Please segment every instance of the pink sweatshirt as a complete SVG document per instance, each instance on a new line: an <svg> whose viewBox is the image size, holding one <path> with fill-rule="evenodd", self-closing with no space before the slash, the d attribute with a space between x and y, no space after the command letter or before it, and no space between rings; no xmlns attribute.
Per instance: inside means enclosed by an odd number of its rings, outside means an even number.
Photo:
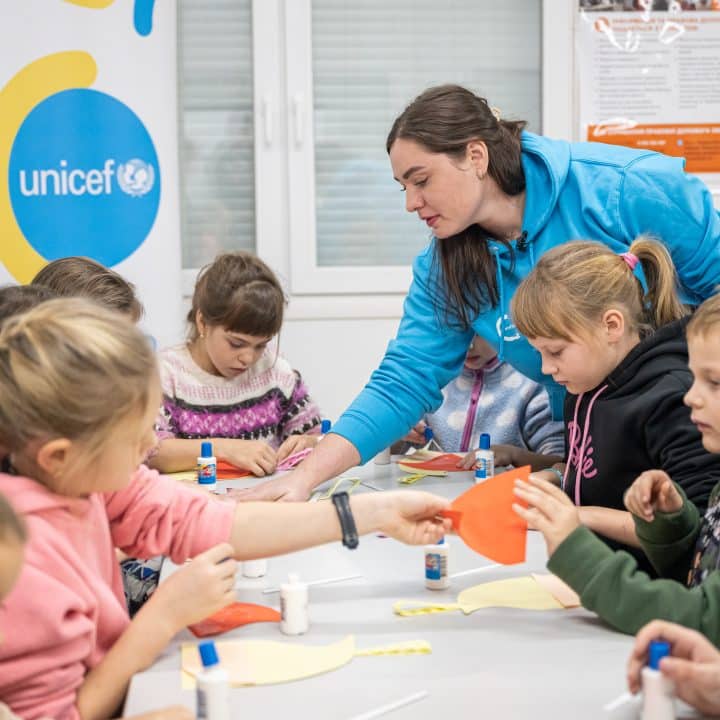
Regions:
<svg viewBox="0 0 720 720"><path fill-rule="evenodd" d="M76 720L80 717L75 705L76 692L87 672L99 663L129 623L115 546L132 556L144 558L160 554L169 555L176 564L230 538L234 505L212 499L142 466L134 474L128 487L118 492L75 499L53 493L30 478L0 474L0 491L25 520L29 534L24 567L18 582L0 609L0 699L25 720L49 716L56 720Z"/></svg>

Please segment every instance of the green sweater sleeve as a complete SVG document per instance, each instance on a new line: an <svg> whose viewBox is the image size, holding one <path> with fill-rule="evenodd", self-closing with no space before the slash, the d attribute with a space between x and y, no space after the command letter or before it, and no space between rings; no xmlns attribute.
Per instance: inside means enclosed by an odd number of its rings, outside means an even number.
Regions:
<svg viewBox="0 0 720 720"><path fill-rule="evenodd" d="M652 619L668 620L699 631L705 635L715 644L720 644L720 573L714 571L700 586L689 588L675 580L653 579L638 569L635 559L624 551L613 552L586 527L579 527L559 546L548 562L548 569L570 585L579 595L583 606L596 613L604 620L622 632L633 634Z"/></svg>

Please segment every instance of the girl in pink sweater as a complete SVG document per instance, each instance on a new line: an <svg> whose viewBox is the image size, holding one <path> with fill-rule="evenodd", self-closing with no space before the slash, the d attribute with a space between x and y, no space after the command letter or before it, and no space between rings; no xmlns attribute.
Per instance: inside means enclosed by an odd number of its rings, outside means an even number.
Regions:
<svg viewBox="0 0 720 720"><path fill-rule="evenodd" d="M0 478L0 489L24 521L29 536L19 580L0 608L0 700L26 720L51 717L55 720L101 720L113 716L121 704L131 675L149 666L177 631L208 616L234 600L235 560L270 556L338 539L342 532L332 504L229 504L167 479L139 464L154 443L153 421L162 397L152 348L130 321L83 299L54 299L8 321L0 331L0 445L8 451ZM436 517L449 503L429 494L404 492L360 495L350 500L359 534L380 531L411 544L437 542L449 523ZM194 560L160 586L131 622L126 607L114 547L141 558L164 553L180 564L193 556Z"/></svg>

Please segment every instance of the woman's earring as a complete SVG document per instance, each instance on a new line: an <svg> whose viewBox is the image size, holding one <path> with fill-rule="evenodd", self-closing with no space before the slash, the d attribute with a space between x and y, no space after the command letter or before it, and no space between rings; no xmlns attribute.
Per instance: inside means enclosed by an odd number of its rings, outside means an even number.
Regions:
<svg viewBox="0 0 720 720"><path fill-rule="evenodd" d="M478 171L477 173L477 177L479 181L482 181L484 178L486 174L486 173Z"/></svg>

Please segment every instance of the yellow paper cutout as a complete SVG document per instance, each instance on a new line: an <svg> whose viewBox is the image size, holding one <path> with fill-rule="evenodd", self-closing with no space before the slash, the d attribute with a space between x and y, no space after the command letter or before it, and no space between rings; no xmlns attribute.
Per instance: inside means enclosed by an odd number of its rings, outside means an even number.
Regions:
<svg viewBox="0 0 720 720"><path fill-rule="evenodd" d="M520 609L539 610L562 609L563 605L547 590L530 576L497 581L474 586L463 591L459 594L457 603L444 604L440 603L425 603L413 600L402 600L395 603L392 608L397 615L409 616L459 610L466 614L488 607L504 607Z"/></svg>
<svg viewBox="0 0 720 720"><path fill-rule="evenodd" d="M552 574L537 574L533 573L532 577L554 596L565 608L573 608L581 606L580 598L574 590L556 576Z"/></svg>
<svg viewBox="0 0 720 720"><path fill-rule="evenodd" d="M334 670L346 664L355 656L426 654L432 651L429 643L419 640L356 650L354 636L348 636L338 642L323 646L307 646L272 641L250 640L232 640L216 642L216 647L221 664L228 673L230 685L234 687L282 683L303 679ZM182 689L194 689L195 677L201 669L197 643L184 643L181 650L182 666Z"/></svg>

